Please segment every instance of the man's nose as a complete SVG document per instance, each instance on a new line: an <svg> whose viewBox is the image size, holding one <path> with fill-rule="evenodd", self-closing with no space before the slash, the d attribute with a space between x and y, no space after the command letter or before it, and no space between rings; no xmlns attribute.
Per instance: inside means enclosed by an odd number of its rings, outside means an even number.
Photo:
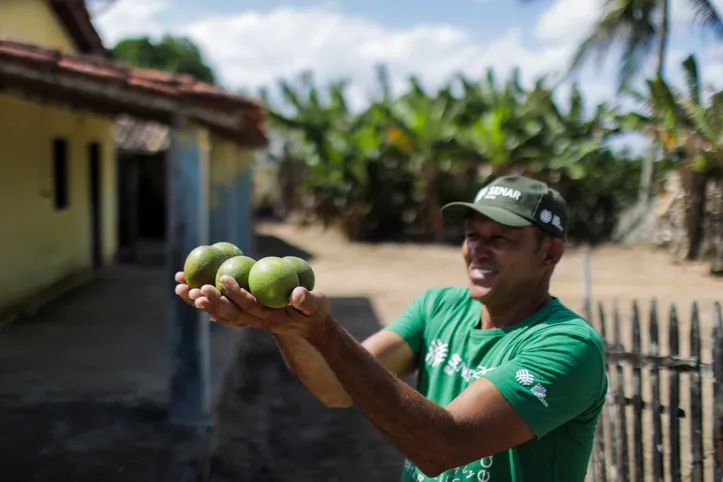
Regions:
<svg viewBox="0 0 723 482"><path fill-rule="evenodd" d="M476 259L482 257L487 257L491 251L491 243L483 238L479 238L468 244L468 250L471 256Z"/></svg>

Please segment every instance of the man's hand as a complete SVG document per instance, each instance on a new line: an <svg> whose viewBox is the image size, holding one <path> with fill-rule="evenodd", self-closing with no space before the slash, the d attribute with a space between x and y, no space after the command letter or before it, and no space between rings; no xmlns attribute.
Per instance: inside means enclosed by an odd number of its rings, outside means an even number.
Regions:
<svg viewBox="0 0 723 482"><path fill-rule="evenodd" d="M261 329L276 335L293 335L302 337L308 340L321 339L328 326L331 310L329 298L318 292L311 292L302 287L295 288L291 295L289 307L275 309L262 306L252 294L245 290L230 276L223 276L220 281L224 285L226 296L221 295L215 286L205 285L200 288L190 289L185 280L182 272L177 272L175 278L178 283L175 292L188 304L209 313L213 321L224 326L235 327L249 327Z"/></svg>

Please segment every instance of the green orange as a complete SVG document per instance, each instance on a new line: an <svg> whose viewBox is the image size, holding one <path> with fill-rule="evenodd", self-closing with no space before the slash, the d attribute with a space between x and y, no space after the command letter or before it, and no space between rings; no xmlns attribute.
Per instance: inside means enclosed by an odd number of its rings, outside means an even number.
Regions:
<svg viewBox="0 0 723 482"><path fill-rule="evenodd" d="M308 262L300 257L292 256L287 256L282 259L290 263L295 270L299 279L299 285L310 291L312 291L315 285L315 274L312 268Z"/></svg>
<svg viewBox="0 0 723 482"><path fill-rule="evenodd" d="M197 247L190 252L187 257L184 264L184 277L187 285L191 288L199 288L204 285L214 285L217 271L226 259L226 257L222 251L212 246L203 245Z"/></svg>
<svg viewBox="0 0 723 482"><path fill-rule="evenodd" d="M227 259L236 256L240 256L244 255L243 251L235 245L229 242L221 241L223 242L218 242L213 244L212 246L218 249L223 252Z"/></svg>
<svg viewBox="0 0 723 482"><path fill-rule="evenodd" d="M235 279L241 288L250 292L249 283L249 274L251 269L255 263L255 260L247 256L240 255L229 258L220 266L216 274L215 281L215 285L216 287L222 295L226 295L225 286L220 282L221 276L228 275Z"/></svg>
<svg viewBox="0 0 723 482"><path fill-rule="evenodd" d="M248 279L250 291L262 305L272 308L282 308L288 305L292 291L299 285L299 279L293 266L288 262L279 257L270 256L261 259L254 264L249 273Z"/></svg>

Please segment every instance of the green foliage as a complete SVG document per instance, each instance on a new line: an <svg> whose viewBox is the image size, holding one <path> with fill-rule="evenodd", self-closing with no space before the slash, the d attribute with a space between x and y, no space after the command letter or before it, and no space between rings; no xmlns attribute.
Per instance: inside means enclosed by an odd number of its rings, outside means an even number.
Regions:
<svg viewBox="0 0 723 482"><path fill-rule="evenodd" d="M436 92L427 92L413 76L404 94L393 97L386 81L386 70L379 68L380 97L360 112L351 112L345 99L346 84L338 82L321 89L308 72L301 76L297 85L284 80L279 86L285 105L271 108L272 127L284 138L284 151L276 157L285 185L294 185L298 195L293 198L306 200L285 206L311 219L340 227L351 239L364 240L387 239L409 234L441 240L447 232L438 210L446 202L472 198L486 177L518 172L547 181L568 198L571 212L571 237L597 243L609 236L619 211L634 201L640 177L641 160L612 152L606 142L620 131L613 113L600 104L588 116L580 89L572 88L567 110L561 109L553 99L553 91L541 80L529 91L521 86L517 71L500 84L491 70L480 80L457 76Z"/></svg>
<svg viewBox="0 0 723 482"><path fill-rule="evenodd" d="M669 158L676 159L679 168L706 173L723 166L721 155L721 142L723 142L723 93L719 92L704 100L703 88L696 59L692 54L684 60L681 65L685 80L685 89L681 90L670 85L659 76L646 82L647 91L641 92L628 89L628 93L642 105L640 111L628 113L621 117L620 124L623 129L643 131L649 135L663 150Z"/></svg>
<svg viewBox="0 0 723 482"><path fill-rule="evenodd" d="M113 47L112 52L115 59L125 62L137 67L161 70L177 74L190 74L200 81L208 83L215 83L215 76L212 69L208 66L199 49L191 40L185 37L177 37L166 35L159 42L154 42L148 37L130 38L122 40Z"/></svg>

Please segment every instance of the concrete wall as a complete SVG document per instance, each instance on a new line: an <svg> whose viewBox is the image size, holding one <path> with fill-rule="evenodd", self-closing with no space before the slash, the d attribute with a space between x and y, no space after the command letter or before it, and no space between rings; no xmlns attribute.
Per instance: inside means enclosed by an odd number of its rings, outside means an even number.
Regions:
<svg viewBox="0 0 723 482"><path fill-rule="evenodd" d="M60 23L55 15L44 0L0 0L0 37L10 38L19 42L33 44L45 47L54 48L66 53L75 53L77 50L71 38Z"/></svg>
<svg viewBox="0 0 723 482"><path fill-rule="evenodd" d="M0 317L4 311L16 304L38 296L39 292L75 274L88 270L92 266L89 155L89 142L100 143L101 155L100 221L103 259L110 262L117 248L116 164L111 120L91 115L40 104L0 93L0 164L2 168L0 179L0 228L2 232L0 236ZM54 202L53 140L57 137L66 139L68 146L68 207L57 211Z"/></svg>

